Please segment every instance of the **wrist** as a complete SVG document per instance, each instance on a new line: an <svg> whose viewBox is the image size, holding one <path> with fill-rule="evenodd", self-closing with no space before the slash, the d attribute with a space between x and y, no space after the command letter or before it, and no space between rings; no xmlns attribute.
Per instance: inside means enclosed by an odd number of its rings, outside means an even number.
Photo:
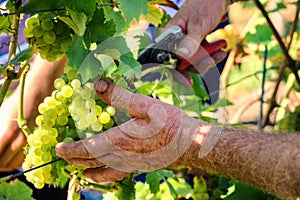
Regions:
<svg viewBox="0 0 300 200"><path fill-rule="evenodd" d="M186 152L182 157L182 165L186 166L199 168L203 168L202 163L206 158L206 157L213 149L219 140L219 137L220 139L223 128L224 127L210 124L210 123L199 120L200 121L199 126L197 129L192 143Z"/></svg>

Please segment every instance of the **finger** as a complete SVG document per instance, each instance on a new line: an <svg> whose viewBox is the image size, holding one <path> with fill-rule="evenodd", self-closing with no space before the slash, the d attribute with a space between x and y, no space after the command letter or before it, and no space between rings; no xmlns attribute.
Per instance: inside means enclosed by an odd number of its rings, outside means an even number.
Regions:
<svg viewBox="0 0 300 200"><path fill-rule="evenodd" d="M149 110L151 110L151 106L155 104L161 104L161 102L157 100L144 95L137 94L133 94L133 93L125 89L118 86L111 82L104 80L100 80L95 83L95 88L97 95L101 98L107 103L113 106L113 107L125 110L133 117L138 118L149 118Z"/></svg>
<svg viewBox="0 0 300 200"><path fill-rule="evenodd" d="M102 183L106 183L119 181L125 179L123 178L128 178L130 177L130 173L124 172L111 168L98 168L94 169L88 169L83 172L83 177L89 181L89 182Z"/></svg>
<svg viewBox="0 0 300 200"><path fill-rule="evenodd" d="M126 136L121 130L119 127L114 127L101 134L98 134L87 139L78 141L76 142L62 142L56 145L56 155L70 162L73 162L72 158L73 159L94 159L100 156L116 151L116 147L112 144L113 140L112 138L108 138L108 134L109 135L115 134L113 136L116 141L120 138L125 135ZM76 160L73 161L76 162Z"/></svg>
<svg viewBox="0 0 300 200"><path fill-rule="evenodd" d="M89 138L85 140L81 140L76 142L64 142L57 144L55 149L56 151L56 155L66 160L70 160L72 158L80 158L91 159L97 157L97 155L92 154L87 148L88 145L90 145L90 148L95 148L95 144L94 139L97 140L99 137L98 143L100 144L104 142L105 140L101 141L102 134L100 134L93 137ZM95 153L95 151L92 152Z"/></svg>
<svg viewBox="0 0 300 200"><path fill-rule="evenodd" d="M64 160L70 164L83 167L94 168L104 166L106 165L100 161L100 159L95 158L91 159L79 158L67 158Z"/></svg>

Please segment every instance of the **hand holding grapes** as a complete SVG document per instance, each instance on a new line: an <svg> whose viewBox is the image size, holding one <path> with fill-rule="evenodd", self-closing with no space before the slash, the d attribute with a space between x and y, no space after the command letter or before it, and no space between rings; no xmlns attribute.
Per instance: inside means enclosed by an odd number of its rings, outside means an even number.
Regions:
<svg viewBox="0 0 300 200"><path fill-rule="evenodd" d="M181 158L193 142L196 134L199 130L199 125L200 121L189 117L180 109L144 95L134 94L117 86L110 82L101 80L96 87L96 94L100 97L107 103L117 108L125 110L130 114L131 118L130 120L118 126L112 128L101 134L96 135L87 139L76 142L66 143L61 143L56 146L57 155L63 158L69 163L90 168L83 173L86 177L96 182L103 182L120 180L135 170L151 171L179 164L183 164ZM204 134L199 134L198 139L203 140ZM108 168L96 168L107 164Z"/></svg>

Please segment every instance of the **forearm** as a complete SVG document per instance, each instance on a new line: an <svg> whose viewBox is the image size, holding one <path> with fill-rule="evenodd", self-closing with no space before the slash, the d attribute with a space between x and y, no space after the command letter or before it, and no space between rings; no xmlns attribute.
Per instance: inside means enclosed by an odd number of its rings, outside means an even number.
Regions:
<svg viewBox="0 0 300 200"><path fill-rule="evenodd" d="M260 133L248 130L239 130L231 128L223 128L219 139L211 151L203 158L199 158L198 154L201 144L195 142L186 154L184 159L186 160L187 165L213 171L232 178L261 189L283 199L296 199L296 197L300 197L300 135L284 134L274 135L276 134Z"/></svg>

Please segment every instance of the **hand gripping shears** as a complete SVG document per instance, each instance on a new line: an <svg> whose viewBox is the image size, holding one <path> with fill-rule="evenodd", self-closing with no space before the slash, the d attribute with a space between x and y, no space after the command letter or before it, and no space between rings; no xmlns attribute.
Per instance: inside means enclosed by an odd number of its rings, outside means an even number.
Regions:
<svg viewBox="0 0 300 200"><path fill-rule="evenodd" d="M176 50L179 43L183 38L185 36L185 32L180 26L174 25L165 30L162 34L157 37L154 42L150 44L139 53L138 57L138 61L142 64L155 63L160 64L173 63L173 65L166 65L169 67L177 70L182 71L186 69L190 66L195 64L205 57L213 54L225 48L226 48L227 44L225 40L221 39L221 40L214 41L209 43L206 40L202 41L201 45L198 51L189 59L185 59L181 57L176 55Z"/></svg>

